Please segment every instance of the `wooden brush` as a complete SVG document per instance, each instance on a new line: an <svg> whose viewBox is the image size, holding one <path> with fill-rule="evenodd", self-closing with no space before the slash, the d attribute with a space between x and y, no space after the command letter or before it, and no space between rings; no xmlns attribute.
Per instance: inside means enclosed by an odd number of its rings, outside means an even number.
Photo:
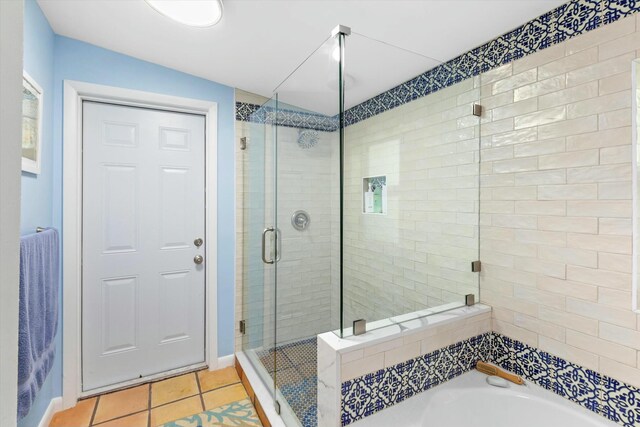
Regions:
<svg viewBox="0 0 640 427"><path fill-rule="evenodd" d="M488 375L494 375L519 385L524 385L524 380L520 376L508 373L504 371L499 368L487 363L480 361L478 361L476 365L476 369L481 372Z"/></svg>

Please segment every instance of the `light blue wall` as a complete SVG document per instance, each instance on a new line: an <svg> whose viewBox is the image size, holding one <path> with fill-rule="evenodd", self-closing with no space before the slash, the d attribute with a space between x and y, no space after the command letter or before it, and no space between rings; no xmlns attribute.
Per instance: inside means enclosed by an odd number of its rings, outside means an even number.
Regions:
<svg viewBox="0 0 640 427"><path fill-rule="evenodd" d="M63 80L74 80L217 102L218 106L218 213L218 300L218 356L233 354L234 326L234 257L235 249L234 191L235 164L234 135L235 111L233 88L120 54L69 38L55 35L35 0L25 0L25 69L44 89L42 172L39 176L22 174L22 233L32 232L36 226L53 226L62 230L62 156ZM58 354L53 368L28 415L19 422L19 427L32 427L38 424L51 399L62 394L61 339L62 333L58 333Z"/></svg>
<svg viewBox="0 0 640 427"><path fill-rule="evenodd" d="M43 89L44 96L42 138L41 173L38 175L22 172L21 234L33 233L36 226L50 226L52 219L52 162L53 158L52 135L52 129L54 45L55 35L41 11L35 0L26 0L25 4L24 27L24 69Z"/></svg>
<svg viewBox="0 0 640 427"><path fill-rule="evenodd" d="M24 70L43 88L43 117L41 141L42 146L41 159L41 173L37 175L26 173L22 173L21 230L21 234L34 233L36 226L60 226L53 221L53 202L52 191L54 186L53 177L53 110L54 88L53 79L55 35L35 0L26 0L25 4L24 25ZM62 371L62 359L61 330L60 323L56 338L57 352L52 369L35 400L28 415L18 422L19 427L30 427L37 426L51 399L61 395Z"/></svg>

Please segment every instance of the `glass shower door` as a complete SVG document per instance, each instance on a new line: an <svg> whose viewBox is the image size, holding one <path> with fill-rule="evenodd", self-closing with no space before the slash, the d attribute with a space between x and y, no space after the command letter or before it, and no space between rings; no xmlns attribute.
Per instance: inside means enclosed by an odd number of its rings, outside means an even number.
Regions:
<svg viewBox="0 0 640 427"><path fill-rule="evenodd" d="M242 155L242 207L243 216L242 255L242 303L243 321L242 349L271 392L273 402L260 402L264 405L274 404L287 426L314 425L308 423L304 424L291 405L298 397L309 398L298 393L301 378L294 366L308 370L306 385L315 391L315 333L312 345L304 334L306 354L298 354L302 347L294 347L295 338L291 333L296 327L288 321L292 318L290 308L292 278L300 264L296 254L299 247L291 237L286 218L279 216L279 211L288 212L291 200L291 190L299 178L290 174L295 167L285 153L284 158L279 152L288 153L286 145L298 129L287 127L282 116L290 110L283 110L278 101L278 94L254 111L249 122L242 123L239 136L245 138L246 147ZM302 362L309 362L302 368Z"/></svg>
<svg viewBox="0 0 640 427"><path fill-rule="evenodd" d="M339 48L337 38L331 36L309 56L276 90L274 165L275 179L275 222L278 233L278 260L275 266L276 285L275 316L276 367L275 388L282 416L288 426L317 427L317 335L335 329L339 297L339 267L337 254L339 250L339 147L337 119L339 110L338 71Z"/></svg>
<svg viewBox="0 0 640 427"><path fill-rule="evenodd" d="M264 383L268 385L273 396L274 391L273 384L276 366L275 335L275 286L274 221L274 178L273 167L274 129L271 112L275 109L276 100L269 100L251 114L249 121L241 122L238 132L244 143L239 166L242 182L238 184L242 191L241 205L237 207L242 213L242 233L240 237L242 252L241 260L242 288L242 318L240 327L242 350L249 359Z"/></svg>

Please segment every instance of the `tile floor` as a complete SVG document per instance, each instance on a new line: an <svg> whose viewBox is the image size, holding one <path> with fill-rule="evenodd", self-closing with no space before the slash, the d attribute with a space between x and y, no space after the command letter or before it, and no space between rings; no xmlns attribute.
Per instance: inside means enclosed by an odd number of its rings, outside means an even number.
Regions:
<svg viewBox="0 0 640 427"><path fill-rule="evenodd" d="M75 407L55 414L49 427L87 427L91 426L110 427L153 427L168 424L172 426L208 425L223 426L260 426L255 410L235 368L231 367L215 371L203 370L102 395L79 401ZM215 424L203 424L201 419L216 419Z"/></svg>

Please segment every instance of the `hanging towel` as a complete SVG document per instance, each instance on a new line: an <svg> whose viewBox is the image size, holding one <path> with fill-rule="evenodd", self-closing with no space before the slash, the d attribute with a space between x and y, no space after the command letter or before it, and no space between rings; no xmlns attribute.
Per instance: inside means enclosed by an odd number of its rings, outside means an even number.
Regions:
<svg viewBox="0 0 640 427"><path fill-rule="evenodd" d="M55 355L55 338L58 322L59 250L59 236L55 229L50 228L40 232L22 237L20 249L19 335L18 358L18 419L23 418L28 412L35 398L52 367Z"/></svg>

